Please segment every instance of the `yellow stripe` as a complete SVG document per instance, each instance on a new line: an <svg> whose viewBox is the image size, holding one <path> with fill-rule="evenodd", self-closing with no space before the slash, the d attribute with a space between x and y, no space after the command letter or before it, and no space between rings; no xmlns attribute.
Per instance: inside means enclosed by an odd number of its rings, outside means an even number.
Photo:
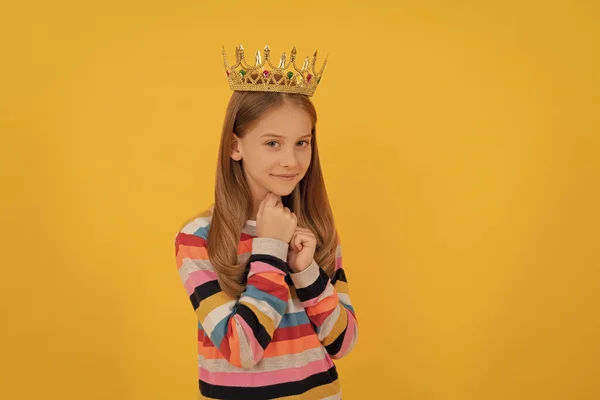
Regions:
<svg viewBox="0 0 600 400"><path fill-rule="evenodd" d="M347 282L337 280L334 286L337 292L347 294L349 294L349 290Z"/></svg>
<svg viewBox="0 0 600 400"><path fill-rule="evenodd" d="M239 302L245 305L253 311L260 323L265 329L268 334L272 339L275 328L273 321L265 314L254 306L253 304L248 303L244 301Z"/></svg>
<svg viewBox="0 0 600 400"><path fill-rule="evenodd" d="M347 318L348 318L346 309L340 303L338 306L340 309L340 314L331 331L323 341L323 345L326 346L332 343L336 340L346 327L348 322Z"/></svg>
<svg viewBox="0 0 600 400"><path fill-rule="evenodd" d="M229 296L221 291L216 293L201 301L199 306L197 310L196 309L196 314L201 323L203 323L207 315L216 308L233 300L235 300Z"/></svg>

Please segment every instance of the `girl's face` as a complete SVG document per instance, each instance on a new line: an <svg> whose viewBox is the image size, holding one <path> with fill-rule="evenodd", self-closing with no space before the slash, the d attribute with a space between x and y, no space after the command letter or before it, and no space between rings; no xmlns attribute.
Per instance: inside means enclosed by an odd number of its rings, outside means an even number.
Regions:
<svg viewBox="0 0 600 400"><path fill-rule="evenodd" d="M265 197L268 191L281 196L289 195L306 173L311 161L311 133L312 123L308 114L300 108L286 101L282 106L272 110L267 113L251 127L241 139L234 133L234 140L231 156L236 161L242 161L246 177L256 205Z"/></svg>

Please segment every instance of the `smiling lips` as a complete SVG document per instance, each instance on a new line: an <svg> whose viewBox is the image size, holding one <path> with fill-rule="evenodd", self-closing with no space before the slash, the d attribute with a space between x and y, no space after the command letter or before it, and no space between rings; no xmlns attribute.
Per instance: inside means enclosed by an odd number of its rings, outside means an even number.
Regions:
<svg viewBox="0 0 600 400"><path fill-rule="evenodd" d="M285 175L272 175L272 176L281 180L287 181L291 181L292 180L298 175L296 174L287 174Z"/></svg>

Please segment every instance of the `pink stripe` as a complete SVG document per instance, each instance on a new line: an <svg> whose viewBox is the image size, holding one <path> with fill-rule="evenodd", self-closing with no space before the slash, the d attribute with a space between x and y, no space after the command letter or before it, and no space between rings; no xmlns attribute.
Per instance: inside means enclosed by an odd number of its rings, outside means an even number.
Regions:
<svg viewBox="0 0 600 400"><path fill-rule="evenodd" d="M324 299L331 296L332 295L336 295L334 291L333 293L325 297L321 297L321 295L311 299L301 302L301 306L304 308L312 307L313 306L320 302ZM331 285L331 283L328 283L328 285Z"/></svg>
<svg viewBox="0 0 600 400"><path fill-rule="evenodd" d="M258 273L266 273L264 272L277 273L282 275L286 274L282 271L265 262L261 261L255 261L251 263L250 271L248 276L251 276Z"/></svg>
<svg viewBox="0 0 600 400"><path fill-rule="evenodd" d="M241 325L243 330L245 333L250 345L250 349L253 355L255 362L258 362L262 356L264 351L258 342L251 328L244 319L237 315L236 314L235 320Z"/></svg>
<svg viewBox="0 0 600 400"><path fill-rule="evenodd" d="M341 305L342 311L347 313L348 319L348 323L345 336L340 350L334 357L340 357L345 354L348 350L355 336L355 327L356 323L355 318L350 311Z"/></svg>
<svg viewBox="0 0 600 400"><path fill-rule="evenodd" d="M211 372L203 368L199 367L199 378L205 382L215 385L246 387L257 387L282 383L302 380L312 375L326 371L333 366L332 360L328 357L324 359L312 362L302 367L284 369L273 371L250 373L252 372Z"/></svg>
<svg viewBox="0 0 600 400"><path fill-rule="evenodd" d="M184 284L188 296L192 294L194 290L194 288L199 286L209 281L217 280L217 274L215 271L201 270L196 270L189 274L188 278Z"/></svg>
<svg viewBox="0 0 600 400"><path fill-rule="evenodd" d="M340 256L336 258L336 263L335 270L341 269L342 267L342 257Z"/></svg>

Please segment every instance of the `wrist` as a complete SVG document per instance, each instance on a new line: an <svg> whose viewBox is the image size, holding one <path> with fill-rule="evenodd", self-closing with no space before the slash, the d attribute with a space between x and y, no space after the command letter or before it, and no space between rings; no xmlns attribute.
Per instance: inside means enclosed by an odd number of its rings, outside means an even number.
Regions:
<svg viewBox="0 0 600 400"><path fill-rule="evenodd" d="M320 268L314 259L313 259L309 265L302 270L290 268L290 276L293 282L301 287L308 286L311 282L315 280L319 273Z"/></svg>
<svg viewBox="0 0 600 400"><path fill-rule="evenodd" d="M303 267L299 267L296 265L290 264L290 269L291 273L300 273L307 269L311 264L312 262L307 265Z"/></svg>

